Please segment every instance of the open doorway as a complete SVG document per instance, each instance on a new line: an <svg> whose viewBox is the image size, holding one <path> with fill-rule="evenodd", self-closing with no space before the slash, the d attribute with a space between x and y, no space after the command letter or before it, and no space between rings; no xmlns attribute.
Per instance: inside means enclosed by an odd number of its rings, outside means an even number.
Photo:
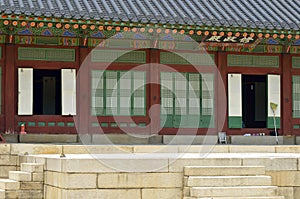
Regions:
<svg viewBox="0 0 300 199"><path fill-rule="evenodd" d="M60 115L61 113L61 71L59 70L44 70L34 69L33 72L33 114L36 115Z"/></svg>
<svg viewBox="0 0 300 199"><path fill-rule="evenodd" d="M242 75L242 110L243 128L266 128L267 118L267 76L263 75Z"/></svg>

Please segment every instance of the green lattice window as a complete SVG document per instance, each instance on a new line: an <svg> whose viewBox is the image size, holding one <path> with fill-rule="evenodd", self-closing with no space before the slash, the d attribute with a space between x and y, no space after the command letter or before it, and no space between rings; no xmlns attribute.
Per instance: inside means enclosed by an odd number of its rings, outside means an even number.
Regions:
<svg viewBox="0 0 300 199"><path fill-rule="evenodd" d="M252 55L237 55L232 54L228 55L228 66L235 66L254 67L267 67L265 68L271 67L278 68L279 66L279 56L270 56Z"/></svg>
<svg viewBox="0 0 300 199"><path fill-rule="evenodd" d="M300 76L293 76L293 80L292 84L293 90L293 118L300 118Z"/></svg>
<svg viewBox="0 0 300 199"><path fill-rule="evenodd" d="M35 60L54 61L71 62L75 62L75 49L68 49L48 48L37 48L23 47L19 47L18 50L18 59L21 60Z"/></svg>
<svg viewBox="0 0 300 199"><path fill-rule="evenodd" d="M300 57L292 57L292 67L295 68L300 68Z"/></svg>
<svg viewBox="0 0 300 199"><path fill-rule="evenodd" d="M146 104L145 97L146 93L145 86L145 72L137 71L114 71L92 70L91 73L91 114L99 116L107 116L111 115L118 116L142 116L146 114Z"/></svg>
<svg viewBox="0 0 300 199"><path fill-rule="evenodd" d="M203 73L204 74L194 73L184 73L162 72L161 75L161 126L165 127L176 128L208 128L214 126L214 108L213 104L214 98L214 78L213 74Z"/></svg>
<svg viewBox="0 0 300 199"><path fill-rule="evenodd" d="M161 52L160 55L160 63L165 64L177 64L175 65L182 64L188 64L204 66L212 66L215 64L214 61L214 54L209 54L205 53L199 54L201 53L178 53L178 54L171 52Z"/></svg>
<svg viewBox="0 0 300 199"><path fill-rule="evenodd" d="M93 50L92 53L91 58L92 62L111 62L130 63L146 63L146 52L144 51L135 51L117 50Z"/></svg>

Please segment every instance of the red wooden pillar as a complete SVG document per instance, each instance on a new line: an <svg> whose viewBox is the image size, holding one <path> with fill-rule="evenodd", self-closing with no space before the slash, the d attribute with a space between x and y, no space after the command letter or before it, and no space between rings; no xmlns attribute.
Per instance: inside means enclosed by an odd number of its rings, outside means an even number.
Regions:
<svg viewBox="0 0 300 199"><path fill-rule="evenodd" d="M6 44L5 47L5 79L4 83L5 95L4 101L5 105L5 111L4 109L5 117L5 130L9 130L13 131L16 130L15 127L15 118L17 103L17 99L16 101L17 96L15 97L16 90L18 90L17 84L17 80L16 78L17 76L15 72L15 63L16 57L15 50L15 46L10 44Z"/></svg>
<svg viewBox="0 0 300 199"><path fill-rule="evenodd" d="M281 122L282 130L283 135L292 135L292 127L293 129L292 122L292 77L291 73L292 67L292 58L291 54L283 54L281 60L281 65L282 73L281 82L282 88L281 86L282 97L281 102L282 106L281 110L282 110L281 116L282 116Z"/></svg>
<svg viewBox="0 0 300 199"><path fill-rule="evenodd" d="M78 70L77 79L77 105L78 109L77 113L76 122L77 126L76 126L78 135L79 134L85 134L89 133L89 125L90 111L89 98L90 100L89 85L90 80L89 71L89 61L84 59L87 57L89 53L89 49L84 47L80 47L79 50L79 63L80 65Z"/></svg>
<svg viewBox="0 0 300 199"><path fill-rule="evenodd" d="M149 107L150 109L149 114L151 121L150 131L151 135L157 134L159 133L160 125L160 94L159 67L159 50L157 49L150 49L149 52L149 57L150 55L149 62L149 73L150 79L149 77L150 89L149 93L150 91Z"/></svg>
<svg viewBox="0 0 300 199"><path fill-rule="evenodd" d="M227 131L228 124L227 123L227 105L228 107L227 98L227 54L228 53L219 51L217 54L216 62L218 70L216 77L217 79L217 97L216 95L217 101L216 115L217 121L216 126L218 132L223 131Z"/></svg>

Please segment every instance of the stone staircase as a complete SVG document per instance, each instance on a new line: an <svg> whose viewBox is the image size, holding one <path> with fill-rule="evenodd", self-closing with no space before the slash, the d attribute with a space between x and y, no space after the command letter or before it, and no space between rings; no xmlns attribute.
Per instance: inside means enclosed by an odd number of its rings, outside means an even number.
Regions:
<svg viewBox="0 0 300 199"><path fill-rule="evenodd" d="M277 196L277 186L271 186L271 177L265 175L265 167L257 166L253 166L249 167L245 166L188 166L184 168L184 199L284 199L284 196Z"/></svg>
<svg viewBox="0 0 300 199"><path fill-rule="evenodd" d="M43 198L44 193L43 192L43 188L44 184L43 183L44 177L43 168L43 164L35 163L21 163L21 170L19 171L10 171L9 174L9 179L0 179L0 199L14 199L18 198L27 199L39 199Z"/></svg>

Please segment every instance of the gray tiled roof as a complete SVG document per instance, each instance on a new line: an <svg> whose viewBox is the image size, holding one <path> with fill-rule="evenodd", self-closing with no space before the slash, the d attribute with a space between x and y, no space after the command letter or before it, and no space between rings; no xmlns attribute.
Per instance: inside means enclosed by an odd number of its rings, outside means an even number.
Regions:
<svg viewBox="0 0 300 199"><path fill-rule="evenodd" d="M118 21L127 21L147 23L178 24L203 25L206 26L241 27L245 27L265 29L282 29L287 30L291 29L298 30L300 27L300 0L0 0L0 8L2 13L11 14L18 14L64 18L87 19L93 19L98 20L100 19Z"/></svg>

